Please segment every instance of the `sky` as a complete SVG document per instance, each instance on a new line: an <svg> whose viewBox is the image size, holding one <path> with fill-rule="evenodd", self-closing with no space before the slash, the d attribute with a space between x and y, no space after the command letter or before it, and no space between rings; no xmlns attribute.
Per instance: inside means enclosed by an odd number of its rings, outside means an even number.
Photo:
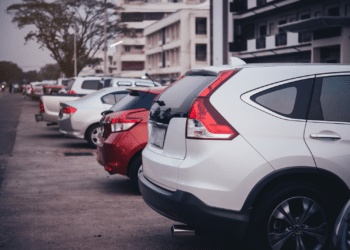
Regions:
<svg viewBox="0 0 350 250"><path fill-rule="evenodd" d="M36 70L39 71L41 67L49 63L55 63L54 59L52 59L50 55L50 51L46 49L39 49L39 44L36 43L36 41L30 41L25 45L25 35L36 28L34 26L27 26L21 29L18 28L17 25L11 22L12 16L6 13L6 8L11 5L16 3L20 3L20 0L0 0L0 61L9 61L15 63L25 72L32 70Z"/></svg>
<svg viewBox="0 0 350 250"><path fill-rule="evenodd" d="M6 9L9 6L16 3L21 3L21 0L0 0L0 61L9 61L15 63L25 72L32 70L39 71L41 67L45 66L47 64L52 64L57 62L50 56L51 52L45 48L40 50L39 45L33 40L29 41L25 45L25 37L31 30L35 30L35 26L26 26L20 30L16 24L11 22L13 17L12 15L7 14ZM116 3L116 0L109 0L109 2ZM46 2L50 2L53 0L49 0Z"/></svg>

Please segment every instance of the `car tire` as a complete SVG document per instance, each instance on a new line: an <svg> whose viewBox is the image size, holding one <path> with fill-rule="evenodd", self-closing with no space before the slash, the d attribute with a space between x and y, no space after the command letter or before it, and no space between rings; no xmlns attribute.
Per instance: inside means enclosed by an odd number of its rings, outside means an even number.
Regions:
<svg viewBox="0 0 350 250"><path fill-rule="evenodd" d="M337 210L331 197L326 192L322 192L319 187L307 182L292 181L276 185L265 192L258 200L253 213L250 228L248 243L250 249L271 249L275 250L292 249L301 249L305 250L314 249L328 249Z"/></svg>
<svg viewBox="0 0 350 250"><path fill-rule="evenodd" d="M140 192L138 182L138 172L142 164L142 156L140 155L131 163L130 168L130 178L133 185L136 191L140 194Z"/></svg>
<svg viewBox="0 0 350 250"><path fill-rule="evenodd" d="M101 133L101 129L99 125L100 124L93 124L93 125L89 127L86 133L86 140L87 140L89 145L94 148L97 148L97 146L99 142L99 134Z"/></svg>

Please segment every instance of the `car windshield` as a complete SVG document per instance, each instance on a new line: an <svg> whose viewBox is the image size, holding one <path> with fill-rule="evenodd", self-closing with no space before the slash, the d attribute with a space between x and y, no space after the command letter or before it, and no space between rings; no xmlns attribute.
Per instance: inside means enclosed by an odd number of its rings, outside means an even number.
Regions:
<svg viewBox="0 0 350 250"><path fill-rule="evenodd" d="M129 110L144 108L148 110L149 110L156 95L157 94L141 92L133 91L130 93L120 101L113 106L110 110L114 112L124 111Z"/></svg>

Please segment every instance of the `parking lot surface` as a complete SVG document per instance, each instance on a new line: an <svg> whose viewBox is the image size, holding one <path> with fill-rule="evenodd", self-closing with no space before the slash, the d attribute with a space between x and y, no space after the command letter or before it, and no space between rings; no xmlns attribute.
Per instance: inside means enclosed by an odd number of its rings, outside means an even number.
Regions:
<svg viewBox="0 0 350 250"><path fill-rule="evenodd" d="M181 238L171 238L170 227L174 224L179 224L156 213L144 203L142 197L135 192L128 178L120 175L110 175L97 163L95 150L90 148L84 140L68 138L60 133L57 126L47 127L45 123L36 123L33 115L39 111L39 103L23 97L19 94L0 93L1 110L10 105L8 99L15 100L16 107L8 112L18 112L18 125L16 130L16 117L11 121L5 121L7 116L3 111L1 114L2 134L6 125L11 132L14 144L11 152L11 136L1 136L1 143L5 153L0 156L0 160L3 179L0 183L0 249L236 249L240 248L227 235L217 234L205 234L200 236Z"/></svg>

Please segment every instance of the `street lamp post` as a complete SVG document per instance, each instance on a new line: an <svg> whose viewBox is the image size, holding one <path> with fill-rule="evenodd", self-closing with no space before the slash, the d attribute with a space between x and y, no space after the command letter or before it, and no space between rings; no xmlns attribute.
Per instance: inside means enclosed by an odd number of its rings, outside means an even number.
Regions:
<svg viewBox="0 0 350 250"><path fill-rule="evenodd" d="M107 0L104 0L104 73L106 76L107 70Z"/></svg>

